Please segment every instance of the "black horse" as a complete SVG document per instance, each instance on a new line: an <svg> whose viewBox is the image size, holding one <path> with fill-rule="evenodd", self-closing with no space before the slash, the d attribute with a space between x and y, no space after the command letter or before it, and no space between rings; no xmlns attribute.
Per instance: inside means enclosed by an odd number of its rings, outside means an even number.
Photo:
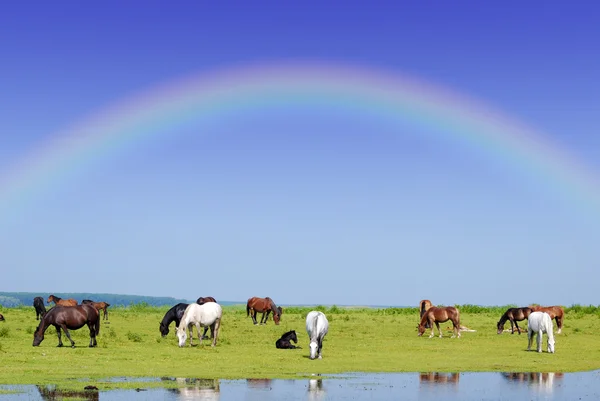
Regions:
<svg viewBox="0 0 600 401"><path fill-rule="evenodd" d="M166 337L169 332L169 326L171 322L175 321L175 326L178 327L185 310L189 304L183 303L178 303L178 304L169 309L163 318L160 324L160 332L162 337Z"/></svg>
<svg viewBox="0 0 600 401"><path fill-rule="evenodd" d="M33 303L36 313L36 320L40 320L47 312L47 311L44 304L44 299L39 296L34 298Z"/></svg>
<svg viewBox="0 0 600 401"><path fill-rule="evenodd" d="M277 349L291 349L302 348L292 344L291 341L292 341L297 344L297 336L295 330L291 330L283 334L280 339L277 340L275 344Z"/></svg>
<svg viewBox="0 0 600 401"><path fill-rule="evenodd" d="M73 348L76 346L70 335L69 330L75 330L87 325L90 331L90 347L97 346L96 337L99 333L100 327L100 319L99 312L92 305L78 305L70 307L56 306L48 311L41 320L39 325L34 333L33 346L38 346L44 340L44 333L48 327L52 325L56 327L59 342L58 347L64 346L61 339L61 329L63 330L70 341Z"/></svg>

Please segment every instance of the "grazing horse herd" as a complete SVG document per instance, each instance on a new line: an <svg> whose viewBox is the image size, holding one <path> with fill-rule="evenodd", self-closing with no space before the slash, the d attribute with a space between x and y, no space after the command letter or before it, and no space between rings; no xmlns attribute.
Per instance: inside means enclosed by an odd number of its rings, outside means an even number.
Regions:
<svg viewBox="0 0 600 401"><path fill-rule="evenodd" d="M108 320L108 303L84 300L79 305L75 299L63 299L51 294L47 299L47 303L55 302L55 306L46 311L43 297L35 297L33 303L37 318L40 322L34 333L33 345L37 346L43 341L45 332L50 325L56 327L59 347L63 346L60 334L63 330L73 348L75 344L70 335L69 330L75 330L87 325L90 331L90 348L97 345L96 337L100 330L100 311L104 312L103 319ZM195 304L180 303L169 309L160 323L159 329L162 336L166 337L169 332L169 325L174 321L179 346L183 348L189 336L190 345L193 345L193 327L196 327L199 344L206 338L207 329L211 329L212 346L216 346L223 312L221 307L213 297L199 297ZM518 321L528 320L528 349L530 351L534 336L537 336L537 351L542 352L542 334L546 334L548 338L548 353L554 353L555 345L552 320L556 321L558 335L563 330L564 310L559 306L536 306L509 308L500 318L496 326L498 334L504 333L505 322L510 321L512 334L516 331L521 334L521 329L518 325ZM422 300L419 304L420 321L417 327L419 336L423 335L427 329L431 329L430 338L434 336L434 324L441 338L442 334L439 323L451 321L453 328L453 337L461 337L460 331L471 331L460 325L460 311L455 307L436 307L428 300ZM325 315L319 311L310 311L306 318L306 330L309 337L310 359L322 358L323 339L328 332L329 324ZM247 316L251 316L254 324L259 324L256 319L257 313L262 313L260 324L266 324L271 313L277 326L280 322L283 309L277 306L271 298L251 297L246 304ZM277 349L295 349L298 340L295 329L283 334L275 343ZM204 332L200 336L200 327L204 327ZM5 319L0 313L0 322Z"/></svg>
<svg viewBox="0 0 600 401"><path fill-rule="evenodd" d="M522 332L518 325L518 321L528 320L528 350L530 350L534 336L537 336L537 351L542 353L542 335L546 332L548 339L548 353L554 353L555 345L552 320L556 321L558 335L562 332L564 316L564 311L562 307L558 306L541 306L537 305L529 307L510 308L503 314L497 324L497 333L502 335L506 321L510 321L511 325L511 334L514 334L515 326L519 335ZM427 300L422 300L419 304L419 308L421 320L418 326L418 335L421 337L427 328L431 329L430 338L434 336L433 324L435 324L438 330L440 339L442 337L442 333L438 324L450 320L453 325L453 337L460 337L460 332L462 328L460 325L460 317L458 309L454 307L447 307L439 308L432 305L431 301Z"/></svg>

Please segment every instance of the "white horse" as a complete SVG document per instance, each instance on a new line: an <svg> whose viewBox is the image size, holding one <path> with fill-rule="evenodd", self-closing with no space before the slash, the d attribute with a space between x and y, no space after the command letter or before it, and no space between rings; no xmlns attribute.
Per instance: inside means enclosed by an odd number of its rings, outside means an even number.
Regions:
<svg viewBox="0 0 600 401"><path fill-rule="evenodd" d="M197 330L199 342L201 345L203 336L200 333L200 327L210 327L213 340L212 343L213 348L216 344L222 316L222 308L218 303L212 302L207 302L202 305L198 305L197 303L192 303L187 307L177 328L177 335L180 347L184 346L187 339L186 327L189 329L190 346L194 345L193 344L192 328L195 324Z"/></svg>
<svg viewBox="0 0 600 401"><path fill-rule="evenodd" d="M542 351L542 337L543 333L547 333L548 341L548 353L554 353L555 349L554 347L555 343L553 333L553 324L549 314L545 312L533 312L529 315L528 322L528 352L531 348L533 339L533 335L537 335L537 351L541 353Z"/></svg>
<svg viewBox="0 0 600 401"><path fill-rule="evenodd" d="M321 354L323 338L328 332L328 321L326 317L322 312L316 311L312 311L308 313L306 320L306 328L310 341L309 347L310 349L310 359L314 360L318 355L318 359L323 359Z"/></svg>

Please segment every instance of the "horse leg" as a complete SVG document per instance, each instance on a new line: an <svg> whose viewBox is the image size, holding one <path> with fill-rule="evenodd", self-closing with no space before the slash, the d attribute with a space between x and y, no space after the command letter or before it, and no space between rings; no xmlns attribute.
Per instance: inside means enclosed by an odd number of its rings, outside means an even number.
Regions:
<svg viewBox="0 0 600 401"><path fill-rule="evenodd" d="M509 319L509 320L511 324L511 334L514 334L514 326L516 323L513 319Z"/></svg>
<svg viewBox="0 0 600 401"><path fill-rule="evenodd" d="M262 316L260 323L262 326L262 324L266 324L267 322L268 317L270 312L268 309L267 311L263 311Z"/></svg>
<svg viewBox="0 0 600 401"><path fill-rule="evenodd" d="M322 359L322 345L323 337L321 334L318 339L318 359Z"/></svg>
<svg viewBox="0 0 600 401"><path fill-rule="evenodd" d="M190 341L190 346L193 346L193 323L190 323L188 326L189 337Z"/></svg>
<svg viewBox="0 0 600 401"><path fill-rule="evenodd" d="M255 309L252 309L251 311L251 315L254 325L257 325L258 324L256 319L256 315L257 313Z"/></svg>
<svg viewBox="0 0 600 401"><path fill-rule="evenodd" d="M529 327L528 330L528 346L527 350L530 351L531 349L532 342L533 338L533 332Z"/></svg>
<svg viewBox="0 0 600 401"><path fill-rule="evenodd" d="M88 327L90 331L90 342L89 347L94 347L97 345L96 338L96 333L93 325L90 321L88 324Z"/></svg>
<svg viewBox="0 0 600 401"><path fill-rule="evenodd" d="M205 339L209 337L206 337L206 334L209 328L208 326L205 326L204 329L202 336L202 339ZM212 330L211 333L212 335Z"/></svg>
<svg viewBox="0 0 600 401"><path fill-rule="evenodd" d="M201 326L199 322L195 324L199 341L199 345L203 344L202 343L203 337L204 336L200 334L201 332Z"/></svg>
<svg viewBox="0 0 600 401"><path fill-rule="evenodd" d="M561 317L559 318L558 314L555 319L557 324L558 330L557 329L557 334L561 334L562 329L562 325L563 321L562 320L563 318Z"/></svg>
<svg viewBox="0 0 600 401"><path fill-rule="evenodd" d="M71 347L74 348L75 348L75 343L72 339L70 335L69 331L66 326L67 325L63 325L62 328L62 329L65 333L67 337L70 341L71 343Z"/></svg>
<svg viewBox="0 0 600 401"><path fill-rule="evenodd" d="M211 333L213 338L212 347L214 347L216 346L218 334L220 330L220 319L217 319L211 326Z"/></svg>
<svg viewBox="0 0 600 401"><path fill-rule="evenodd" d="M58 343L57 347L62 347L63 345L61 337L61 330L60 326L56 326L56 330L58 338Z"/></svg>
<svg viewBox="0 0 600 401"><path fill-rule="evenodd" d="M537 345L537 352L541 353L542 351L542 330L540 329L537 333L537 339L536 337Z"/></svg>
<svg viewBox="0 0 600 401"><path fill-rule="evenodd" d="M440 328L439 323L438 321L435 321L435 324L437 328L439 333L439 337L442 338L442 336L443 336ZM433 328L432 326L432 337L433 335Z"/></svg>

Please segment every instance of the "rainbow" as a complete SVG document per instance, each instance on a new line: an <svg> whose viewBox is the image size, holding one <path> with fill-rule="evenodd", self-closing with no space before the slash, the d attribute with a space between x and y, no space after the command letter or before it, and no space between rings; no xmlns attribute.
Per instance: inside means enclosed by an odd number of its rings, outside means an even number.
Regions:
<svg viewBox="0 0 600 401"><path fill-rule="evenodd" d="M574 198L578 198L596 211L600 210L600 194L597 176L577 159L552 143L548 137L528 126L463 95L398 73L389 73L369 68L313 62L284 62L240 67L192 76L157 87L133 97L118 102L53 135L0 176L0 217L17 205L64 179L72 172L81 169L92 160L141 141L147 141L156 136L167 135L180 125L198 120L248 110L254 110L282 104L320 106L379 115L385 118L400 119L429 128L438 135L460 142L519 166Z"/></svg>

